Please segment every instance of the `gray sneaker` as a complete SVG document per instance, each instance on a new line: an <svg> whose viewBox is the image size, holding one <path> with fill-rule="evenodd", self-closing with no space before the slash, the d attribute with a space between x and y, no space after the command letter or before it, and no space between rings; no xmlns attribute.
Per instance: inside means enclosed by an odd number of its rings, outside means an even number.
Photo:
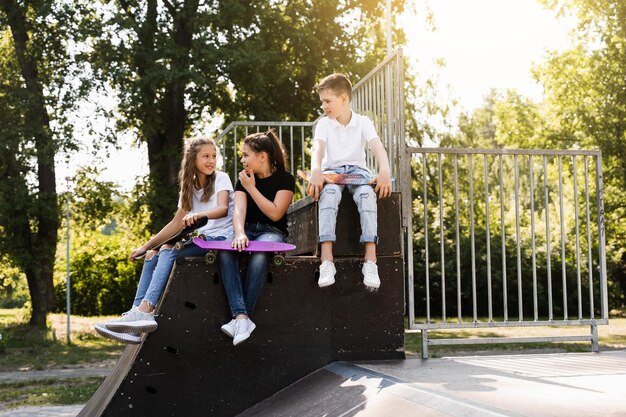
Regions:
<svg viewBox="0 0 626 417"><path fill-rule="evenodd" d="M232 338L234 337L236 329L236 321L237 320L233 319L228 323L227 323L220 327L223 333Z"/></svg>
<svg viewBox="0 0 626 417"><path fill-rule="evenodd" d="M235 320L235 331L233 341L233 345L236 346L249 338L252 332L257 326L248 318L241 319Z"/></svg>
<svg viewBox="0 0 626 417"><path fill-rule="evenodd" d="M95 331L101 335L108 338L125 343L130 344L138 344L141 342L141 338L140 334L134 333L133 334L129 333L115 332L106 328L104 323L99 323L94 326Z"/></svg>
<svg viewBox="0 0 626 417"><path fill-rule="evenodd" d="M115 332L132 333L147 333L155 331L157 329L158 325L154 318L154 313L145 313L140 311L136 308L134 308L123 314L120 318L107 321L104 325L107 329Z"/></svg>

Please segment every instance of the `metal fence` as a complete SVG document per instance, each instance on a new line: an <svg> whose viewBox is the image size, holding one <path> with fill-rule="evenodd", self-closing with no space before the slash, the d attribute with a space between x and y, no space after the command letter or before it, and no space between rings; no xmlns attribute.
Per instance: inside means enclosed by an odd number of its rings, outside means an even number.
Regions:
<svg viewBox="0 0 626 417"><path fill-rule="evenodd" d="M419 192L412 196L411 228L407 250L408 306L409 330L422 332L422 357L427 358L429 345L558 341L592 341L592 350L597 351L597 324L608 324L608 313L601 159L600 151L564 151L488 149L408 148L412 156L407 171L413 173ZM590 325L590 335L546 337L429 339L428 330L534 326L573 326Z"/></svg>

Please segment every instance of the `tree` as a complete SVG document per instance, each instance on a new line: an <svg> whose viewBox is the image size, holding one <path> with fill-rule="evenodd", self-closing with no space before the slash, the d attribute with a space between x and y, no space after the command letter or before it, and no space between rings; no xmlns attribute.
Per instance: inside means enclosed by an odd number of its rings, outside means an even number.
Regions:
<svg viewBox="0 0 626 417"><path fill-rule="evenodd" d="M71 137L71 126L65 118L80 92L67 87L67 81L73 72L67 50L67 44L73 25L72 14L64 2L0 0L0 27L1 45L0 64L2 76L0 87L0 124L4 127L0 141L0 195L0 251L9 255L11 260L26 276L32 304L31 326L42 328L46 325L46 314L56 305L53 290L53 271L59 222L56 188L55 155L60 148L71 146L71 142L62 138Z"/></svg>
<svg viewBox="0 0 626 417"><path fill-rule="evenodd" d="M596 147L602 149L605 192L605 205L608 269L614 271L613 278L618 279L622 293L626 293L626 280L623 272L626 267L626 229L622 225L626 184L626 3L620 0L573 0L567 1L543 0L544 4L564 14L570 13L577 16L579 23L573 35L574 45L569 51L551 53L549 59L535 69L535 75L544 87L551 128L565 146ZM626 302L622 295L621 303Z"/></svg>
<svg viewBox="0 0 626 417"><path fill-rule="evenodd" d="M350 0L286 1L237 0L204 2L189 0L179 2L148 0L104 1L89 15L93 47L88 56L98 79L114 87L119 103L118 129L133 131L139 140L147 143L150 171L150 207L153 214L150 228L155 232L171 218L177 193L176 178L183 138L201 118L220 113L229 121L240 119L309 119L319 105L312 92L313 85L324 74L338 70L362 77L382 56L382 29L381 20L383 5L379 2ZM400 10L403 2L397 2L395 9Z"/></svg>

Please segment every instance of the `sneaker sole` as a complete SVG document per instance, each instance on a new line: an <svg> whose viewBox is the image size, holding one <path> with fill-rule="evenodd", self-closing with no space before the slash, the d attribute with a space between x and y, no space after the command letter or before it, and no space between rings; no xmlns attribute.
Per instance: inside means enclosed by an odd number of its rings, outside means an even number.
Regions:
<svg viewBox="0 0 626 417"><path fill-rule="evenodd" d="M110 330L105 327L97 326L97 324L94 328L98 334L104 337L128 344L137 344L141 343L141 337L132 335L131 334L114 332Z"/></svg>
<svg viewBox="0 0 626 417"><path fill-rule="evenodd" d="M231 338L235 337L234 336L234 334L231 334L228 330L223 327L221 327L221 331L225 334Z"/></svg>
<svg viewBox="0 0 626 417"><path fill-rule="evenodd" d="M333 285L335 282L334 278L332 281L322 282L318 281L318 285L320 288L324 288Z"/></svg>
<svg viewBox="0 0 626 417"><path fill-rule="evenodd" d="M130 333L149 333L155 331L159 325L154 321L142 320L130 323L109 323L105 324L106 328L115 332Z"/></svg>
<svg viewBox="0 0 626 417"><path fill-rule="evenodd" d="M233 339L233 345L236 346L249 338L256 327L257 326L253 323L252 323L248 333L246 337L242 339Z"/></svg>
<svg viewBox="0 0 626 417"><path fill-rule="evenodd" d="M364 285L369 288L372 289L378 289L380 286L380 282L365 282L364 280Z"/></svg>

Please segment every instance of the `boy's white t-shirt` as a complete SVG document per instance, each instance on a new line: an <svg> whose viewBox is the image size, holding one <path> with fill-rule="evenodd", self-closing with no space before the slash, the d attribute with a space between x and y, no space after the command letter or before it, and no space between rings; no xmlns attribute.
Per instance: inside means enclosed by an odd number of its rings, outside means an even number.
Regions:
<svg viewBox="0 0 626 417"><path fill-rule="evenodd" d="M315 130L315 140L320 140L325 142L325 153L322 162L322 171L345 165L359 166L367 170L365 147L368 142L373 139L378 138L373 122L366 116L358 114L352 111L352 117L348 124L344 126L335 119L331 119L325 116L318 121Z"/></svg>
<svg viewBox="0 0 626 417"><path fill-rule="evenodd" d="M217 219L209 219L206 225L198 229L198 233L204 234L208 236L223 236L227 238L233 234L232 220L233 208L233 196L234 196L232 183L229 176L225 173L221 171L215 171L216 175L213 194L207 202L202 202L203 190L194 189L192 200L192 213L204 212L213 209L217 207L217 194L221 191L227 190L229 194L228 205L228 215ZM181 197L179 196L178 208L181 208Z"/></svg>

